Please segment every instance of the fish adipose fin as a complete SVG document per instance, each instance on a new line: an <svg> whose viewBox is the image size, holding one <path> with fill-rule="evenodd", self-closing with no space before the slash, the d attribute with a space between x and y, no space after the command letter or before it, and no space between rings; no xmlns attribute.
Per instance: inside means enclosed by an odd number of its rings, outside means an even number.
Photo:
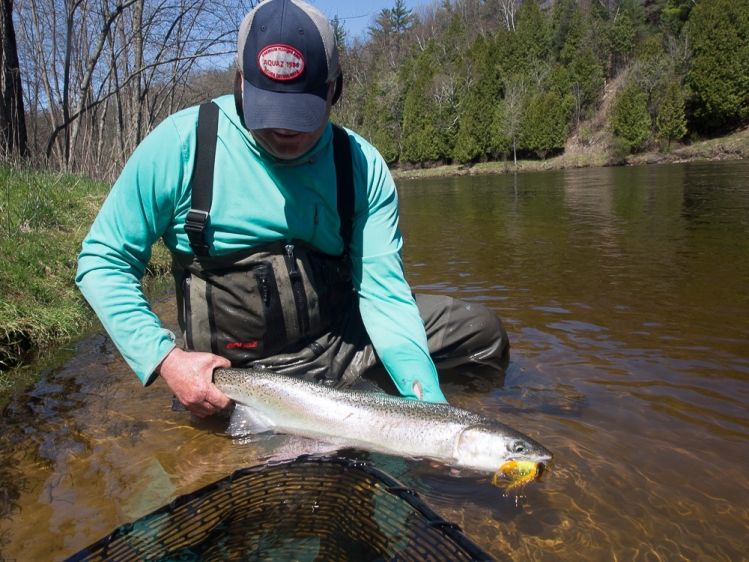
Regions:
<svg viewBox="0 0 749 562"><path fill-rule="evenodd" d="M273 422L268 418L259 413L250 407L237 402L231 414L229 424L225 432L232 437L240 437L250 434L254 434L266 432L274 430L275 426Z"/></svg>

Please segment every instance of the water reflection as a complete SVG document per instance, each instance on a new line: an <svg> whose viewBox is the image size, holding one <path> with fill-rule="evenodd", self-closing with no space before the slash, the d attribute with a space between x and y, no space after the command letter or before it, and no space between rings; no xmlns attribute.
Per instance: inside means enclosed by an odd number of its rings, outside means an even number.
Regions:
<svg viewBox="0 0 749 562"><path fill-rule="evenodd" d="M455 475L430 463L357 453L417 490L447 519L456 522L488 552L521 560L741 560L749 550L749 483L745 472L749 464L749 253L749 162L618 169L612 168L508 176L457 178L401 184L406 273L417 291L449 294L483 303L501 314L512 340L511 361L503 373L456 371L441 374L450 402L490 415L530 435L556 453L553 470L539 483L508 497L477 475ZM57 560L174 498L259 461L280 446L295 450L295 443L253 441L235 443L220 434L220 427L195 423L185 412L171 412L169 392L161 382L145 391L119 359L109 340L100 336L80 342L74 358L14 400L4 412L0 434L0 551L5 558ZM161 303L159 312L174 324L171 303Z"/></svg>

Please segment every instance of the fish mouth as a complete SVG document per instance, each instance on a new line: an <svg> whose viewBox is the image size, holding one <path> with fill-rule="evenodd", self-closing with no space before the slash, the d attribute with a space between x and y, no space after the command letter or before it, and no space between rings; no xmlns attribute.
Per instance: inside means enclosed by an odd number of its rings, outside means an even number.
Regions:
<svg viewBox="0 0 749 562"><path fill-rule="evenodd" d="M543 462L530 460L509 460L502 464L495 473L492 479L492 484L498 487L503 488L507 491L515 489L533 481L538 480L548 471L548 465Z"/></svg>

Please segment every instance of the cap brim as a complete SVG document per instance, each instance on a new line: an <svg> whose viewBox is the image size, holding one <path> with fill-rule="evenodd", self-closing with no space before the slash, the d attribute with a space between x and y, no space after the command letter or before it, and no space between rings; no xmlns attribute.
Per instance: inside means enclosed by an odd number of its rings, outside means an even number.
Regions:
<svg viewBox="0 0 749 562"><path fill-rule="evenodd" d="M252 85L244 79L243 99L244 123L249 130L274 128L285 129L302 132L312 132L320 128L326 120L326 100L317 95L308 93L274 92L261 89Z"/></svg>

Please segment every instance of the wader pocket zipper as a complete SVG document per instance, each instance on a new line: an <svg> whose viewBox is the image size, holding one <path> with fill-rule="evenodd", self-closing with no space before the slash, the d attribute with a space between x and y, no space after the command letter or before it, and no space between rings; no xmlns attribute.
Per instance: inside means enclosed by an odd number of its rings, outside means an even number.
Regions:
<svg viewBox="0 0 749 562"><path fill-rule="evenodd" d="M291 284L293 296L299 324L300 335L308 334L310 321L306 293L304 287L304 281L296 263L296 258L294 254L294 245L288 243L285 247L285 260Z"/></svg>
<svg viewBox="0 0 749 562"><path fill-rule="evenodd" d="M286 330L281 302L279 296L279 292L273 269L270 263L262 263L255 267L253 271L260 298L263 304L263 309L265 332L263 339L264 343L263 348L267 351L272 351L274 346L285 340L286 336Z"/></svg>

